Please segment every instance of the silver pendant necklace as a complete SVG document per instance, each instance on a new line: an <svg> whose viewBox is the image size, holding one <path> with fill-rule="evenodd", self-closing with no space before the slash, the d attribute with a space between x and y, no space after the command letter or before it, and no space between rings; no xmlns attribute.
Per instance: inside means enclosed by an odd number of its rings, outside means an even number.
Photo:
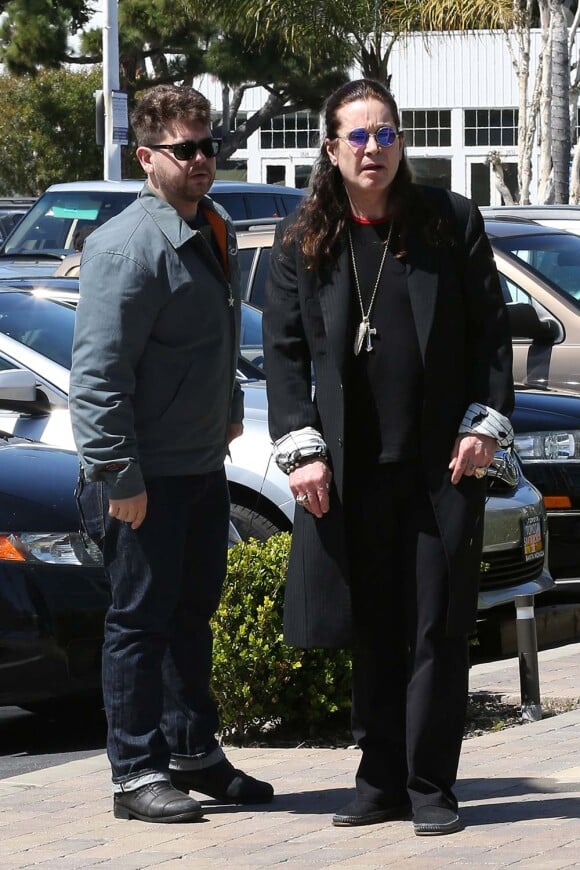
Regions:
<svg viewBox="0 0 580 870"><path fill-rule="evenodd" d="M353 269L354 280L361 312L361 321L357 328L354 343L354 355L359 356L366 338L366 351L369 352L373 350L372 336L377 334L377 330L370 325L370 317L373 305L375 300L391 238L393 229L393 221L391 221L387 237L384 245L383 252L374 287L368 307L367 311L365 312L361 293L351 232L349 226L348 233L349 245Z"/></svg>

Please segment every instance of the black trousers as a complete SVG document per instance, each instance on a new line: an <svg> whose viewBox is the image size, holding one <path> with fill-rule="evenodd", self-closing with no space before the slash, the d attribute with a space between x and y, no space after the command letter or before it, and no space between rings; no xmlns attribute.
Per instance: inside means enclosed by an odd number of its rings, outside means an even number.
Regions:
<svg viewBox="0 0 580 870"><path fill-rule="evenodd" d="M424 804L456 808L457 802L453 793L463 736L468 688L468 636L447 636L445 630L448 595L447 563L432 505L421 470L416 463L393 463L355 472L350 468L345 493L355 644L353 654L352 731L363 754L355 780L358 796L390 806L410 800L415 810Z"/></svg>

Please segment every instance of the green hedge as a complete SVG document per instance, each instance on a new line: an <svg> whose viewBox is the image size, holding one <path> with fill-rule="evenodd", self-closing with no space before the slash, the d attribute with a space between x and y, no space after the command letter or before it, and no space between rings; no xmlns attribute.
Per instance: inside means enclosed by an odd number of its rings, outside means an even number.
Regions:
<svg viewBox="0 0 580 870"><path fill-rule="evenodd" d="M295 734L305 740L324 731L334 717L343 719L350 706L350 654L342 650L302 650L284 645L282 637L282 616L285 575L290 545L290 534L277 534L263 542L252 540L238 544L229 550L228 571L220 606L213 621L214 639L214 663L213 688L220 708L222 736L240 743L272 730Z"/></svg>

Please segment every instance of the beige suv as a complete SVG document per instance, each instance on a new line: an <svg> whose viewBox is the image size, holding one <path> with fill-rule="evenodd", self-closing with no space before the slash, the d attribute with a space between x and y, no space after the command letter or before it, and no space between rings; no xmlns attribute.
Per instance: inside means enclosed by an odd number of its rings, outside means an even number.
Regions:
<svg viewBox="0 0 580 870"><path fill-rule="evenodd" d="M560 387L580 392L580 237L556 228L547 228L527 219L487 219L486 229L491 242L510 319L513 343L515 382L524 385ZM263 307L270 252L275 227L256 223L238 231L244 298L259 308Z"/></svg>
<svg viewBox="0 0 580 870"><path fill-rule="evenodd" d="M486 228L491 241L510 317L513 343L515 381L524 385L543 386L580 390L580 237L555 228L548 228L531 221L512 219L486 220Z"/></svg>

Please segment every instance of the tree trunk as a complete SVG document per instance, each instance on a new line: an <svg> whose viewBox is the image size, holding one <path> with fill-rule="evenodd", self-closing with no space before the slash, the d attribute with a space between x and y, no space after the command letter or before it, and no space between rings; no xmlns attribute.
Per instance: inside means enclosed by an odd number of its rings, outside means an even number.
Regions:
<svg viewBox="0 0 580 870"><path fill-rule="evenodd" d="M539 106L541 55L539 66L536 72L531 100L529 99L530 77L530 53L533 0L525 0L525 4L517 0L513 0L513 30L504 30L509 55L518 81L518 187L520 204L530 204L530 188L533 175L532 159L536 135L538 106Z"/></svg>
<svg viewBox="0 0 580 870"><path fill-rule="evenodd" d="M217 159L217 168L223 167L234 152L239 148L244 146L250 136L259 128L275 116L299 110L297 106L285 105L281 98L274 94L270 94L263 106L234 131L223 131L223 144Z"/></svg>
<svg viewBox="0 0 580 870"><path fill-rule="evenodd" d="M568 31L563 0L550 0L552 55L552 91L551 110L553 178L554 182L554 203L567 203L569 198L570 166L570 155L571 143L570 138L569 95L570 81L568 43Z"/></svg>
<svg viewBox="0 0 580 870"><path fill-rule="evenodd" d="M538 4L540 10L542 49L542 75L540 105L540 150L539 173L538 200L541 205L553 202L552 157L551 113L552 88L551 19L548 0L539 0Z"/></svg>
<svg viewBox="0 0 580 870"><path fill-rule="evenodd" d="M514 205L514 199L505 181L504 172L500 152L494 151L488 155L487 161L491 166L495 179L496 186L502 196L503 204Z"/></svg>
<svg viewBox="0 0 580 870"><path fill-rule="evenodd" d="M569 203L576 205L580 204L580 141L575 144L571 170L570 189L570 194Z"/></svg>

